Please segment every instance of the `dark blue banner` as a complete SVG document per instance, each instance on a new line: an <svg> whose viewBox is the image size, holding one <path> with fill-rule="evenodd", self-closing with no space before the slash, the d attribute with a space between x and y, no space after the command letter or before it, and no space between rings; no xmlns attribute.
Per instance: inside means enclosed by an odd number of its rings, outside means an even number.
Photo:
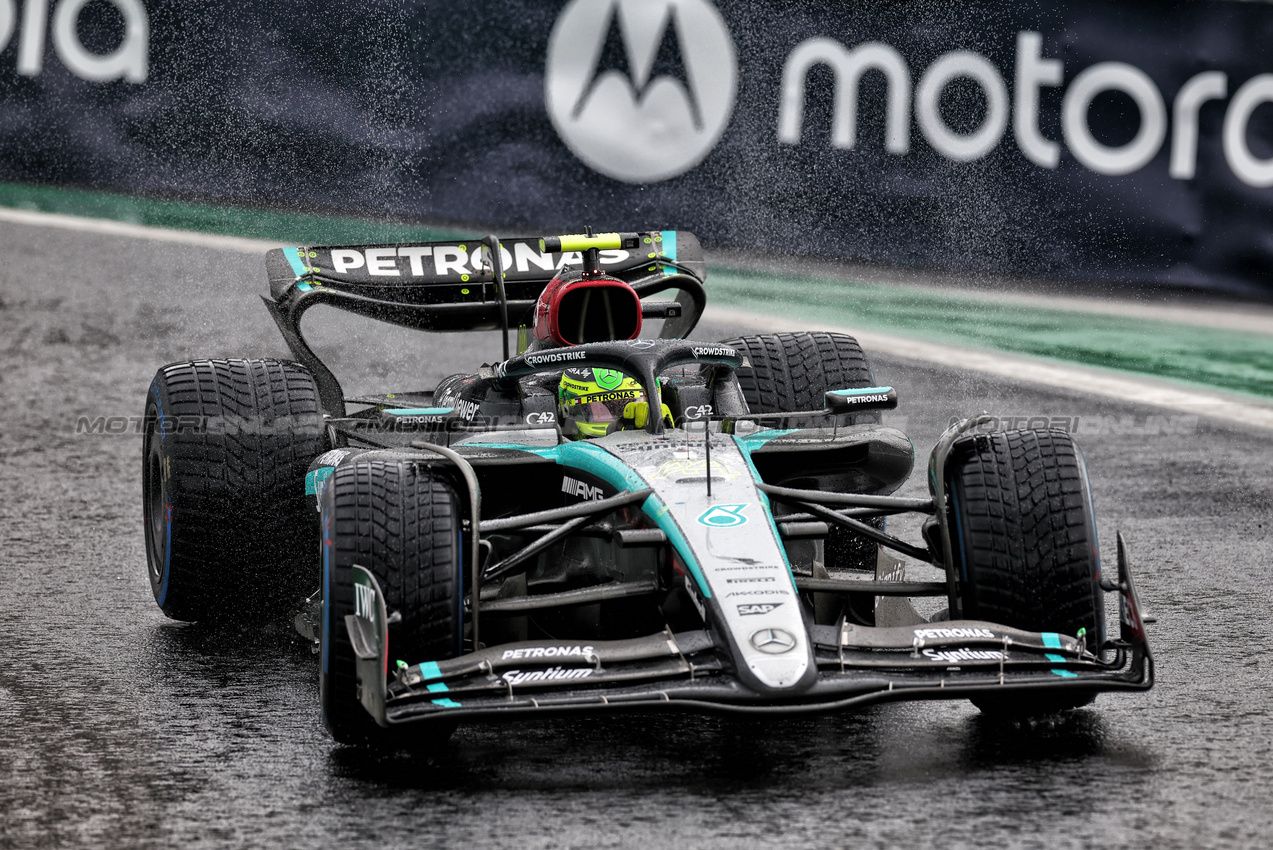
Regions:
<svg viewBox="0 0 1273 850"><path fill-rule="evenodd" d="M739 0L494 0L478 5L402 0L358 3L276 0L230 5L182 0L0 0L0 178L313 211L379 215L511 229L689 229L711 245L981 272L1133 284L1147 282L1273 295L1273 62L1266 45L1273 28L1273 5L1251 2L743 2Z"/></svg>

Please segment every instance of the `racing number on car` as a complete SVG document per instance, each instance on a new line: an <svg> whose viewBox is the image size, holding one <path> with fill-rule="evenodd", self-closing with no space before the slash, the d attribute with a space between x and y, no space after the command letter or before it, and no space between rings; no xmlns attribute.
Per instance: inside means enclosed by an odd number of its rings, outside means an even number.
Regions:
<svg viewBox="0 0 1273 850"><path fill-rule="evenodd" d="M709 509L698 517L698 522L703 525L714 528L728 528L744 524L748 519L742 514L747 505L748 504L727 504L717 505Z"/></svg>

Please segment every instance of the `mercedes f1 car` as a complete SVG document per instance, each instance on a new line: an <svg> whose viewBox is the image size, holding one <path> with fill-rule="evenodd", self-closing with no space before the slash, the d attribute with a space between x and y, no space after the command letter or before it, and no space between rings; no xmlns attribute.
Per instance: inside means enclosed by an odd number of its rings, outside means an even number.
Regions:
<svg viewBox="0 0 1273 850"><path fill-rule="evenodd" d="M851 336L823 333L754 335L716 343L687 341L706 304L704 261L693 234L673 231L597 234L343 247L294 247L268 252L269 309L294 360L197 360L161 367L147 393L143 483L149 575L157 603L170 618L225 624L288 615L319 650L323 721L339 743L372 745L438 741L462 722L553 713L673 708L775 714L834 710L886 700L967 698L986 711L1028 714L1085 705L1099 692L1151 688L1153 665L1122 534L1113 575L1103 573L1084 458L1067 433L1052 430L985 433L976 418L951 426L930 454L925 498L894 496L913 469L914 449L906 434L881 424L879 411L897 404ZM425 332L499 331L504 358L429 388L349 398L300 332L302 315L321 304ZM916 541L889 532L887 517L918 515ZM1118 597L1118 633L1106 633L1106 593Z"/></svg>

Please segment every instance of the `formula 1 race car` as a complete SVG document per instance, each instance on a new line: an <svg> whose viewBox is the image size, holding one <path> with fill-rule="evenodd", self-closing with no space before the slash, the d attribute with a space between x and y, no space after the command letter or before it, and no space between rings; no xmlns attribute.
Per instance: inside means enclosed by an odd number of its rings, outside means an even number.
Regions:
<svg viewBox="0 0 1273 850"><path fill-rule="evenodd" d="M880 424L880 411L897 405L852 337L827 333L755 335L721 342L686 341L706 305L704 257L692 233L672 231L585 235L272 250L266 255L271 295L264 301L296 360L200 360L161 367L147 393L143 483L149 575L157 602L170 618L230 625L286 615L319 647L322 717L337 742L424 746L448 736L458 722L525 714L667 708L763 713L826 711L886 700L968 698L985 711L1030 714L1081 706L1099 692L1151 688L1153 665L1121 533L1114 578L1102 573L1084 458L1066 432L984 432L976 418L952 426L931 451L927 498L892 496L912 471L915 450L905 434ZM435 389L348 398L300 332L302 315L319 303L426 332L498 330L505 340L503 360L442 381ZM922 516L921 542L907 542L885 530L886 517ZM1118 594L1118 636L1105 634L1105 593ZM927 580L908 579L905 563L934 574ZM662 322L658 337L641 333L650 318ZM937 610L921 618L915 599Z"/></svg>

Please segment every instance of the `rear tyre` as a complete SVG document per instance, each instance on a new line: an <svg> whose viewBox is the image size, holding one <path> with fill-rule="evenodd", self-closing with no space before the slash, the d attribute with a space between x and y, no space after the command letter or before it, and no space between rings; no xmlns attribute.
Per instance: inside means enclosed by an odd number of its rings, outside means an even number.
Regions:
<svg viewBox="0 0 1273 850"><path fill-rule="evenodd" d="M392 622L395 611L401 619L388 625L389 658L412 664L455 657L463 650L463 585L460 512L457 494L449 482L407 462L357 461L336 468L324 491L322 507L323 598L320 691L324 722L337 742L350 745L438 745L454 731L454 724L417 731L409 726L394 735L376 724L359 701L354 654L344 619L355 611L352 568L355 564L372 572L380 586Z"/></svg>
<svg viewBox="0 0 1273 850"><path fill-rule="evenodd" d="M313 556L318 538L318 523L305 495L305 478L310 462L326 448L317 387L311 374L301 364L274 360L205 360L167 365L157 372L146 397L143 455L143 493L148 571L153 593L164 614L175 619L220 624L280 618L314 589Z"/></svg>
<svg viewBox="0 0 1273 850"><path fill-rule="evenodd" d="M954 447L947 470L955 562L964 615L1034 632L1056 632L1072 636L1084 635L1088 647L1099 650L1105 638L1105 617L1096 528L1084 458L1067 433L1059 431L1010 431L972 437ZM972 700L983 712L1003 714L1044 714L1088 704L1095 694L1080 691L1066 697L989 697Z"/></svg>
<svg viewBox="0 0 1273 850"><path fill-rule="evenodd" d="M834 389L875 387L875 378L867 356L853 336L836 333L781 333L742 337L723 341L747 356L751 366L737 371L740 386L751 413L777 413L823 409L825 392ZM842 527L832 528L823 551L828 570L849 569L874 571L879 546L873 541ZM851 417L850 424L880 423L879 411L867 411ZM873 520L873 524L882 529L884 520ZM860 609L864 600L857 600Z"/></svg>

